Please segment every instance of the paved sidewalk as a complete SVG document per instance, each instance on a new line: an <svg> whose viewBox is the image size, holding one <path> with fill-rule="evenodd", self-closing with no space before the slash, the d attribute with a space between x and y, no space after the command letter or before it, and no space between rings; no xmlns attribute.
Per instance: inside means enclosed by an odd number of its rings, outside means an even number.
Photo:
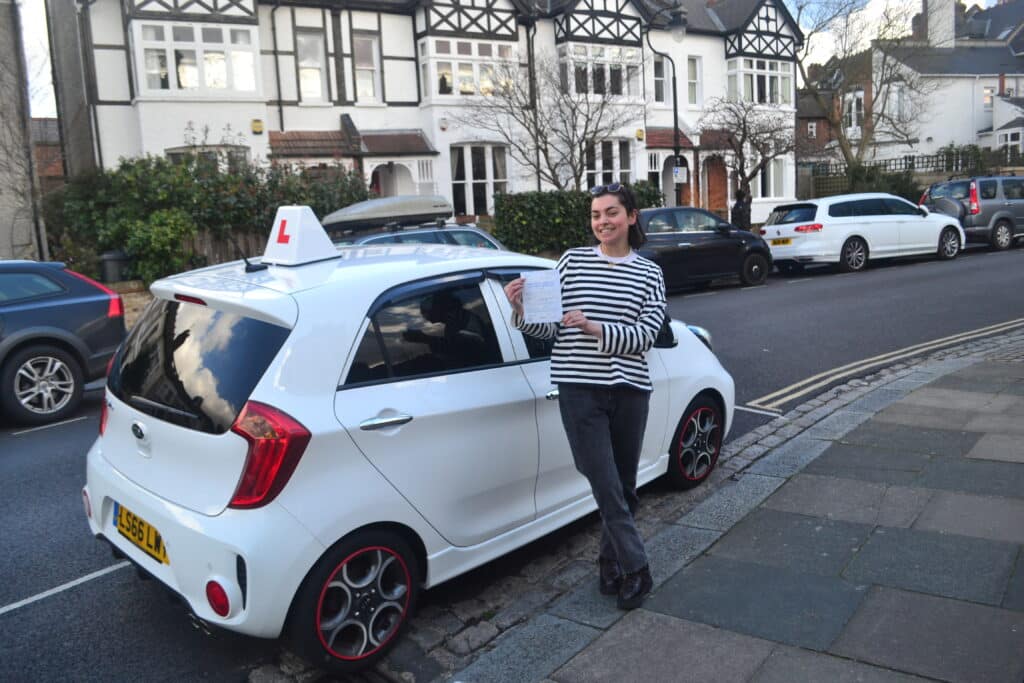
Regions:
<svg viewBox="0 0 1024 683"><path fill-rule="evenodd" d="M835 409L805 418L795 436L775 447L751 446L725 463L737 472L711 495L647 541L657 588L642 608L627 614L614 608L614 599L598 595L595 577L588 577L526 621L494 638L472 663L451 677L458 681L750 681L947 681L1020 683L1024 678L1024 343L1019 339L983 354L927 362Z"/></svg>

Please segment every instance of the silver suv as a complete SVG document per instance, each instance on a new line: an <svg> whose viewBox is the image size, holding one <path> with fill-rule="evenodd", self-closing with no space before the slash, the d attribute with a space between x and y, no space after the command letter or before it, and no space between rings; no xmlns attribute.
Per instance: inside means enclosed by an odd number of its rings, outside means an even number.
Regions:
<svg viewBox="0 0 1024 683"><path fill-rule="evenodd" d="M1017 238L1024 237L1024 177L1004 176L980 176L935 183L926 190L919 203L934 211L958 217L965 232L968 242L985 243L999 250L1009 248Z"/></svg>
<svg viewBox="0 0 1024 683"><path fill-rule="evenodd" d="M460 224L446 222L453 214L453 207L441 196L400 195L363 201L334 212L324 217L322 225L336 245L431 244L443 244L505 250L501 242L486 231L471 224Z"/></svg>

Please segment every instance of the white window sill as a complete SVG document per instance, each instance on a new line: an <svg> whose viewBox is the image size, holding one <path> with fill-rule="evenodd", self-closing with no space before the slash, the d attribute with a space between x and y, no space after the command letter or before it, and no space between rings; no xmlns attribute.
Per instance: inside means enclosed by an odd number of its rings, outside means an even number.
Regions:
<svg viewBox="0 0 1024 683"><path fill-rule="evenodd" d="M251 103L266 104L266 99L252 93L247 93L236 96L221 94L203 94L192 91L169 91L158 94L148 93L140 93L135 96L133 103L182 102L225 103L233 104L238 103Z"/></svg>
<svg viewBox="0 0 1024 683"><path fill-rule="evenodd" d="M357 102L353 105L357 108L376 109L385 109L389 106L385 103L379 102Z"/></svg>
<svg viewBox="0 0 1024 683"><path fill-rule="evenodd" d="M309 108L313 109L318 108L330 108L336 106L330 102L314 101L308 102L304 102L300 101L297 105L301 108Z"/></svg>

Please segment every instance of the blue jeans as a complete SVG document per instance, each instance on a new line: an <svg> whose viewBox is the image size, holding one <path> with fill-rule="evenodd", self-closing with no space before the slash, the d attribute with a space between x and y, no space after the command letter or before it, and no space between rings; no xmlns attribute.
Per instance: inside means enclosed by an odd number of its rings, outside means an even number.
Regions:
<svg viewBox="0 0 1024 683"><path fill-rule="evenodd" d="M634 515L638 505L636 486L637 473L648 412L650 392L627 387L609 387L564 383L559 385L559 404L562 420L573 455L576 469L588 479L602 519L601 557L616 561L624 572L635 573L648 564L642 537L636 529Z"/></svg>

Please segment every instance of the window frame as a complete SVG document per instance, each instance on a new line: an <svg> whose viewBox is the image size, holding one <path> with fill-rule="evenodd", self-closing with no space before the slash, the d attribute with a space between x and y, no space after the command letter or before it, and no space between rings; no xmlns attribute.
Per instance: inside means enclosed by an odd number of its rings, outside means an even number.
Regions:
<svg viewBox="0 0 1024 683"><path fill-rule="evenodd" d="M421 73L427 84L423 89L423 99L443 98L450 99L477 96L488 96L499 87L499 66L516 63L516 44L508 41L453 38L430 38L421 42ZM462 92L459 83L460 66L469 67L472 74L473 92ZM446 64L451 78L447 92L441 92L440 78L444 72L440 68L440 64ZM487 77L491 81L490 92L483 92L482 84ZM468 45L468 52L460 52L460 48Z"/></svg>
<svg viewBox="0 0 1024 683"><path fill-rule="evenodd" d="M329 59L327 55L328 42L326 33L323 29L303 27L296 27L295 32L296 43L295 47L296 87L299 97L299 102L305 104L320 104L327 103L332 101L330 89L329 66ZM317 52L318 62L317 66L320 76L320 97L306 97L302 89L303 80L301 76L303 68L299 54L299 38L316 38L319 42Z"/></svg>
<svg viewBox="0 0 1024 683"><path fill-rule="evenodd" d="M487 142L450 144L449 151L449 160L452 171L451 181L453 207L457 215L493 215L494 197L498 192L508 192L509 178L508 168L510 156L507 147L499 143ZM477 178L473 171L473 148L483 148L485 178ZM479 211L473 193L474 185L485 184L485 211ZM463 177L460 181L455 179L455 168L451 163L455 156L456 148L461 156L463 167ZM496 176L497 167L495 150L499 148L504 150L504 179ZM459 213L456 201L456 184L464 187L462 203L466 213Z"/></svg>
<svg viewBox="0 0 1024 683"><path fill-rule="evenodd" d="M754 102L768 106L776 106L795 109L795 79L794 62L778 59L741 57L727 59L726 65L727 81L727 97L734 97L740 101Z"/></svg>
<svg viewBox="0 0 1024 683"><path fill-rule="evenodd" d="M695 108L701 108L703 105L703 80L702 76L703 66L703 61L701 56L687 56L687 98L688 106ZM691 63L693 66L693 74L691 74Z"/></svg>
<svg viewBox="0 0 1024 683"><path fill-rule="evenodd" d="M352 31L352 51L353 99L358 104L375 104L384 102L382 82L381 50L381 37L379 33L371 31ZM373 64L372 68L374 92L372 98L361 98L359 94L359 71L367 71L370 67L359 65L357 61L355 43L360 40L372 40L372 56Z"/></svg>
<svg viewBox="0 0 1024 683"><path fill-rule="evenodd" d="M261 57L257 27L247 25L204 23L184 23L158 20L135 20L130 32L131 50L135 68L136 96L141 98L222 99L258 99L262 97ZM180 50L194 51L197 82L196 88L182 88L174 55ZM224 88L207 87L206 53L224 53L226 84ZM163 53L167 87L155 88L149 86L146 58L150 51ZM235 53L249 55L252 89L239 89ZM223 32L224 39L219 43L203 41L204 29L215 29ZM173 31L175 27L192 29L193 41L174 40ZM144 37L145 30L159 27L164 38L158 40ZM233 43L233 33L243 31L248 35L247 43Z"/></svg>
<svg viewBox="0 0 1024 683"><path fill-rule="evenodd" d="M560 74L564 71L566 77L564 85L569 85L571 94L592 96L599 98L606 97L627 100L640 100L643 95L639 80L640 70L644 60L641 49L634 47L595 44L575 42L560 45L557 52ZM618 79L613 78L612 73L615 68L619 70ZM617 81L620 92L613 92L612 87ZM597 84L601 84L603 92L597 92Z"/></svg>

